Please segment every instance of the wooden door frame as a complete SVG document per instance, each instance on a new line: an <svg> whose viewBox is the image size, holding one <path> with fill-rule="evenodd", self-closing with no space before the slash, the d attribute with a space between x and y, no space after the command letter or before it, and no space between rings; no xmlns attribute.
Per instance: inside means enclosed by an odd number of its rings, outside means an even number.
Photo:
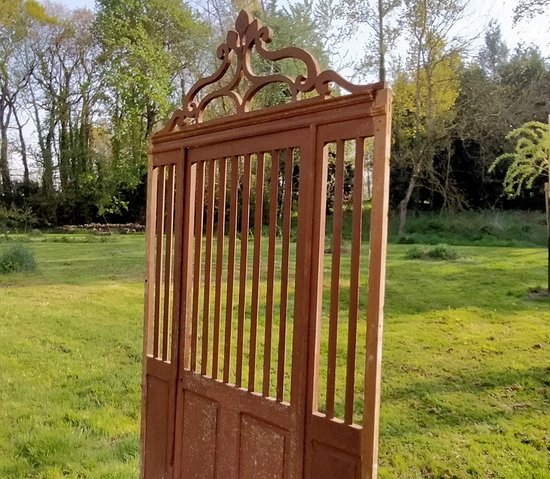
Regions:
<svg viewBox="0 0 550 479"><path fill-rule="evenodd" d="M298 212L307 228L299 233L298 242L304 245L303 256L297 260L302 281L311 286L308 298L296 305L295 314L310 318L309 333L303 337L293 335L294 348L305 348L304 364L292 370L293 383L295 371L309 371L304 389L296 398L306 417L305 432L310 417L315 416L315 382L318 370L319 326L324 224L324 208L320 205L326 192L326 154L317 133L328 125L368 123L368 136L374 136L374 182L372 211L367 322L367 354L363 428L351 433L357 444L357 453L360 457L362 479L376 479L377 473L378 434L385 266L387 233L391 115L391 90L384 84L361 86L351 85L333 72L320 72L314 59L302 50L291 48L278 53L265 50L265 35L270 32L242 11L236 25L236 34L243 39L244 49L237 51L228 34L228 52L236 51L238 55L249 55L253 45L271 60L292 56L305 62L311 77L306 82L296 79L286 83L295 89L296 98L289 104L248 112L247 108L255 92L269 81L259 80L260 87L252 84L252 94L246 93L242 104L237 103L237 115L203 122L202 117L210 96L197 104L195 98L200 90L217 79L215 75L199 82L188 93L182 110L176 112L167 126L153 137L149 158L147 221L147 259L146 268L142 424L142 477L146 479L175 478L174 461L179 444L175 434L175 424L183 419L177 405L178 379L183 358L180 353L188 350L188 337L185 328L191 262L192 228L182 226L193 221L193 215L186 219L184 206L194 203L194 188L183 188L194 183L191 164L187 159L187 152L200 147L219 148L221 157L228 144L236 144L250 151L260 151L264 140L274 134L291 136L301 129L309 130L309 141L304 147L304 154L311 156L315 168L300 174L311 176L305 183L303 195L314 198L314 209L303 206ZM159 190L159 170L164 175L164 167L175 176L175 197L172 202L175 213L174 275L172 292L173 296L171 336L173 344L168 358L154 357L152 342L159 314L159 267L155 262L155 250L162 247L162 236L155 235L155 231L165 231L156 209L165 198ZM152 415L146 406L151 402L162 404L163 393L166 397L165 410L160 417ZM328 86L332 81L352 93L346 96L329 97ZM316 89L319 96L305 99L298 99L301 87L305 91ZM227 71L228 54L218 73ZM229 95L231 91L218 91L210 97ZM146 471L163 471L154 477ZM152 443L157 444L151 450L146 446ZM184 230L188 232L184 236L176 234ZM239 58L241 69L246 62ZM302 465L307 474L308 464ZM281 81L279 76L271 81Z"/></svg>

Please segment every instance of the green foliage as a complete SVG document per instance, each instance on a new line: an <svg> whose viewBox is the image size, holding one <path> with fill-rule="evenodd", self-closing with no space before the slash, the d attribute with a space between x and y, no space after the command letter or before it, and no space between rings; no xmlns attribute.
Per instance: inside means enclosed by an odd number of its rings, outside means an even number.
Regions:
<svg viewBox="0 0 550 479"><path fill-rule="evenodd" d="M0 232L6 233L13 232L17 233L21 230L25 232L30 228L38 223L38 220L33 211L29 207L21 208L9 207L11 208L6 208L0 205Z"/></svg>
<svg viewBox="0 0 550 479"><path fill-rule="evenodd" d="M511 197L519 195L524 188L532 188L534 181L542 175L548 175L548 171L550 167L550 125L539 122L533 121L525 124L509 133L506 138L510 141L514 143L514 152L504 154L498 157L489 170L493 172L499 163L504 162L510 162L506 174L504 181L505 190Z"/></svg>
<svg viewBox="0 0 550 479"><path fill-rule="evenodd" d="M425 212L409 218L406 235L398 235L397 218L390 218L390 240L403 244L425 244L436 245L442 243L457 245L514 246L545 246L547 241L547 233L544 214L540 212L506 211L482 211L439 214Z"/></svg>
<svg viewBox="0 0 550 479"><path fill-rule="evenodd" d="M121 186L132 189L142 181L147 163L147 145L150 135L160 120L164 120L171 106L170 100L175 92L175 79L190 72L187 67L195 62L198 45L203 34L203 27L195 18L191 10L179 0L148 0L144 1L101 0L97 2L98 10L95 26L96 37L102 48L100 63L111 94L111 106L113 133L111 140L112 158L109 170L104 171L111 176L112 192L103 195L101 207L106 211L113 207L120 211L121 199L117 197L117 189Z"/></svg>
<svg viewBox="0 0 550 479"><path fill-rule="evenodd" d="M415 259L420 260L433 260L454 261L462 257L460 253L456 249L452 248L447 245L442 244L434 247L414 247L406 251L405 258L411 260Z"/></svg>
<svg viewBox="0 0 550 479"><path fill-rule="evenodd" d="M5 251L0 254L0 274L8 274L18 272L27 272L34 271L36 266L33 253L25 246L18 242L9 246Z"/></svg>

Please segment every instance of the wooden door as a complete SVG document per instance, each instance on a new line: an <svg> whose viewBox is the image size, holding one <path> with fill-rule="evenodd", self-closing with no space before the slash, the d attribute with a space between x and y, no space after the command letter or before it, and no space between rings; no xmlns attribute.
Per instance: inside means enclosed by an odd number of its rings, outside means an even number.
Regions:
<svg viewBox="0 0 550 479"><path fill-rule="evenodd" d="M294 230L306 229L307 215L297 215L306 199L307 186L300 181L299 168L309 168L313 157L305 155L301 142L308 129L290 134L286 132L188 149L186 159L188 175L184 187L192 192L183 210L188 220L183 233L189 246L184 266L185 299L182 306L185 325L181 347L176 420L175 477L203 479L218 478L280 478L301 477L303 460L306 371L307 350L299 345L307 338L308 316L295 313L307 304L309 283L303 274L307 253L299 242L291 242L292 220L297 221Z"/></svg>
<svg viewBox="0 0 550 479"><path fill-rule="evenodd" d="M147 479L302 479L372 479L376 477L380 372L389 174L390 90L383 85L353 86L331 71L320 72L314 58L298 48L271 52L264 47L270 31L243 11L219 51L222 61L219 72L191 87L182 108L153 140L149 170L146 309L142 439L142 476ZM270 61L294 56L306 65L307 75L293 79L277 74L262 77L251 74L249 57L252 47ZM288 104L249 112L255 93L272 82L282 82L290 89L292 100ZM204 113L211 101L224 96L235 102L236 115L204 122ZM199 91L224 77L234 56L237 60L235 77L227 86L198 98ZM329 82L351 91L351 95L330 97ZM365 199L370 200L370 238L364 223ZM236 92L243 76L251 84L245 92ZM300 100L299 93L316 90L319 96Z"/></svg>

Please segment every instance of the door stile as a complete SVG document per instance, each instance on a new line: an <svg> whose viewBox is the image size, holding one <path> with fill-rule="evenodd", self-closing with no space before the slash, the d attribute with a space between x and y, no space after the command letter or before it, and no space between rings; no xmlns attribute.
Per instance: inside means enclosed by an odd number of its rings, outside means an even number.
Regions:
<svg viewBox="0 0 550 479"><path fill-rule="evenodd" d="M311 474L312 445L308 430L308 423L311 417L317 409L318 399L318 385L320 357L320 328L322 301L326 216L326 206L328 149L319 135L319 128L313 124L310 138L312 153L314 161L311 170L311 177L312 187L311 196L314 208L310 208L312 212L312 227L308 230L309 236L306 241L311 244L309 259L311 266L311 275L309 281L309 293L307 309L308 323L307 372L307 383L304 425L304 477L309 478Z"/></svg>
<svg viewBox="0 0 550 479"><path fill-rule="evenodd" d="M309 288L313 272L312 261L312 245L311 241L314 224L314 211L310 203L315 187L315 164L316 160L315 141L317 128L313 124L308 131L308 136L300 147L300 180L298 188L298 231L296 243L296 285L302 285L302 295L296 294L295 299L293 329L293 354L291 378L291 402L298 427L294 436L291 441L293 463L290 468L290 479L296 479L304 477L304 459L306 455L305 444L305 426L307 415L307 407L310 376L309 371L309 353L308 349L310 329L310 293Z"/></svg>
<svg viewBox="0 0 550 479"><path fill-rule="evenodd" d="M191 336L191 318L190 311L192 303L190 292L193 279L192 269L193 263L193 244L195 224L195 216L192 210L195 200L196 178L196 166L191 164L188 160L188 151L185 147L182 151L182 174L179 182L180 200L177 205L180 210L180 223L177 228L180 240L179 274L177 288L175 285L175 294L174 303L178 305L178 311L174 310L173 359L173 381L175 389L174 396L172 439L171 463L173 479L180 477L181 465L181 456L175 452L180 450L182 440L180 426L183 422L182 392L181 381L182 369L189 363Z"/></svg>
<svg viewBox="0 0 550 479"><path fill-rule="evenodd" d="M146 256L144 294L144 314L145 318L144 322L143 339L142 384L141 425L141 478L145 478L146 443L145 439L146 433L147 416L146 412L147 402L147 364L148 358L152 350L150 339L153 333L153 292L152 290L154 282L153 276L154 268L154 235L155 231L154 227L157 210L156 199L156 191L158 170L153 169L153 158L149 155L148 162L147 189L146 224Z"/></svg>
<svg viewBox="0 0 550 479"><path fill-rule="evenodd" d="M373 176L376 180L373 186L370 238L370 255L367 316L366 364L363 425L361 450L362 462L362 479L376 479L378 468L378 450L382 348L386 263L390 171L389 166L391 142L391 90L385 88L377 92L373 107L374 123L374 155Z"/></svg>

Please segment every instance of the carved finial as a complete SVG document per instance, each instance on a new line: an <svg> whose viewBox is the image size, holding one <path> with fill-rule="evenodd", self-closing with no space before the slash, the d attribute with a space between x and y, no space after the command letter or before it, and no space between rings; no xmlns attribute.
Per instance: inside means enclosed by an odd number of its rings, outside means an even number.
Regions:
<svg viewBox="0 0 550 479"><path fill-rule="evenodd" d="M184 99L182 109L176 111L162 132L166 134L183 125L202 122L204 110L215 98L227 98L233 101L237 115L247 112L254 97L261 89L270 84L279 83L286 85L290 91L293 102L299 101L302 93L316 91L318 95L324 98L331 94L330 84L334 83L351 93L359 91L369 87L354 85L348 82L335 72L329 70L321 72L317 60L308 52L300 48L292 47L271 51L266 48L266 44L270 43L274 32L245 10L241 10L235 22L235 29L227 32L226 41L217 48L217 56L222 62L217 71L210 76L199 80L190 89ZM253 47L261 58L274 62L288 58L299 60L304 64L305 74L292 78L283 74L256 75L251 67L250 57ZM222 80L232 64L234 59L235 73L224 86L203 95L205 88ZM242 96L237 90L244 77L250 85Z"/></svg>

